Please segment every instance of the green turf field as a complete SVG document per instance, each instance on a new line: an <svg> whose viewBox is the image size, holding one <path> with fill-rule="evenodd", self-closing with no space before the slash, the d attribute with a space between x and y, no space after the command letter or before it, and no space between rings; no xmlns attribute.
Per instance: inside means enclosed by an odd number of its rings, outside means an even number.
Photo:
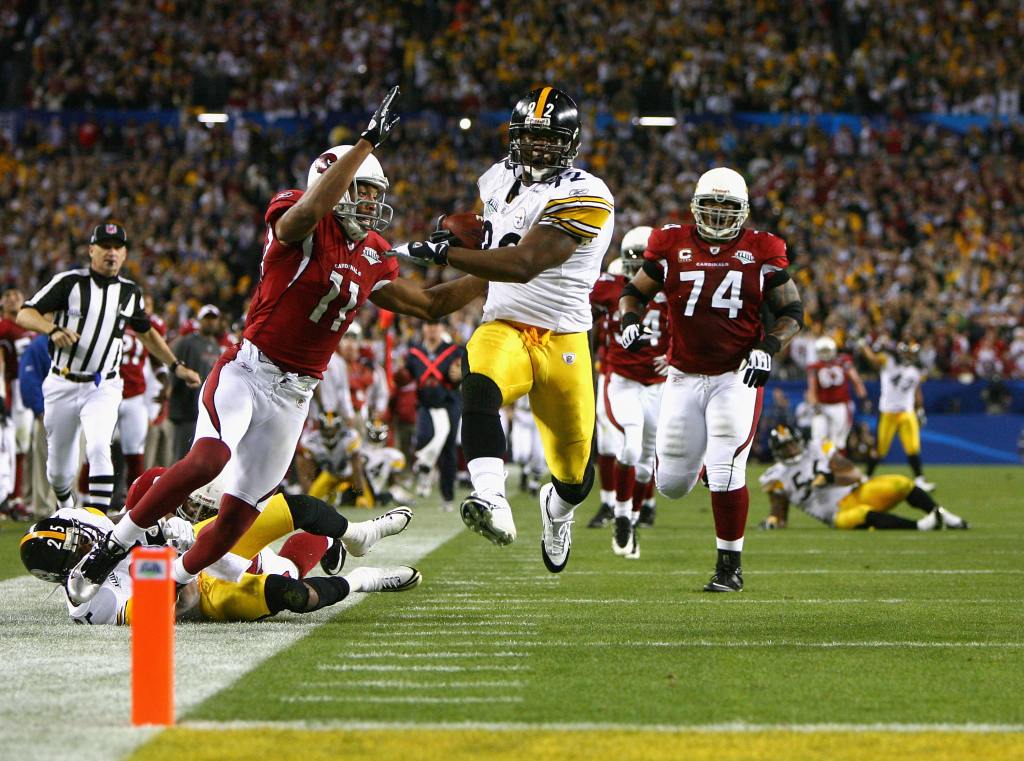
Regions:
<svg viewBox="0 0 1024 761"><path fill-rule="evenodd" d="M539 555L539 507L528 497L515 498L519 541L502 550L463 529L416 564L426 577L423 586L403 595L373 595L318 627L181 716L181 728L157 735L131 758L250 759L255 755L284 759L474 759L478 758L639 759L947 759L1024 757L1024 595L1023 468L931 468L938 501L971 521L970 531L833 531L797 513L786 531L749 531L744 559L746 590L738 595L709 595L699 591L714 566L714 537L708 496L701 486L686 501L660 504L657 525L641 534L641 560L622 560L610 552L610 530L586 530L596 499L580 510L570 565L559 577L545 571ZM409 532L460 519L425 504ZM295 617L273 624L242 625L246 638L299 620ZM767 500L753 496L751 528L766 514ZM206 624L204 637L215 638L228 629ZM0 538L9 549L15 542L7 527ZM899 514L919 518L920 512L900 506Z"/></svg>

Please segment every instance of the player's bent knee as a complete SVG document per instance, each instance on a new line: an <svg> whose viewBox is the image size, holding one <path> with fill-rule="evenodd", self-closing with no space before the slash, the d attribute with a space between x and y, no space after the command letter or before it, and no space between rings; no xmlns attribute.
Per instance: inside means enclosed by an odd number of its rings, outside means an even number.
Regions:
<svg viewBox="0 0 1024 761"><path fill-rule="evenodd" d="M642 430L638 429L635 431L636 436L630 434L635 432L627 428L623 446L618 456L618 461L623 465L630 467L636 467L640 461L642 450Z"/></svg>
<svg viewBox="0 0 1024 761"><path fill-rule="evenodd" d="M638 483L643 484L648 484L653 476L653 469L649 463L638 463L636 466L635 476Z"/></svg>
<svg viewBox="0 0 1024 761"><path fill-rule="evenodd" d="M588 463L584 475L582 482L579 484L570 484L563 482L552 476L552 484L557 494L567 503L571 505L578 505L582 503L590 493L595 480L595 469L592 464Z"/></svg>
<svg viewBox="0 0 1024 761"><path fill-rule="evenodd" d="M463 381L461 388L463 398L464 414L471 411L480 412L497 412L502 405L502 392L492 379L482 374L471 372Z"/></svg>
<svg viewBox="0 0 1024 761"><path fill-rule="evenodd" d="M858 506L851 508L839 511L834 518L834 524L835 528L845 530L850 530L858 528L864 524L869 508L865 506Z"/></svg>
<svg viewBox="0 0 1024 761"><path fill-rule="evenodd" d="M684 497L691 492L698 480L700 471L690 471L674 472L659 468L656 475L656 485L659 492L670 499L676 499Z"/></svg>
<svg viewBox="0 0 1024 761"><path fill-rule="evenodd" d="M731 465L712 465L707 467L707 479L709 490L713 492L724 492L739 489L745 486L745 470Z"/></svg>

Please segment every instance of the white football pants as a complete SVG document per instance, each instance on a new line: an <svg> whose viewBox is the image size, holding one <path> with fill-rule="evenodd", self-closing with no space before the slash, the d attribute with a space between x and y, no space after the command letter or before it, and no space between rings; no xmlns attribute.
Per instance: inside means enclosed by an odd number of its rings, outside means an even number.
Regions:
<svg viewBox="0 0 1024 761"><path fill-rule="evenodd" d="M621 465L636 467L636 479L642 483L647 483L653 474L655 457L656 437L664 383L648 385L611 373L604 390L603 405L609 420L621 433L622 447L615 455Z"/></svg>
<svg viewBox="0 0 1024 761"><path fill-rule="evenodd" d="M599 455L616 457L621 453L624 443L621 429L615 426L609 418L607 407L605 403L607 379L607 375L603 373L598 376L596 399L596 447Z"/></svg>
<svg viewBox="0 0 1024 761"><path fill-rule="evenodd" d="M820 444L827 440L832 442L837 449L844 450L853 424L853 402L841 402L832 404L819 404L819 410L812 419L811 432L811 441Z"/></svg>
<svg viewBox="0 0 1024 761"><path fill-rule="evenodd" d="M118 416L118 426L122 451L126 455L140 455L144 454L149 421L148 406L145 393L123 399L119 407Z"/></svg>

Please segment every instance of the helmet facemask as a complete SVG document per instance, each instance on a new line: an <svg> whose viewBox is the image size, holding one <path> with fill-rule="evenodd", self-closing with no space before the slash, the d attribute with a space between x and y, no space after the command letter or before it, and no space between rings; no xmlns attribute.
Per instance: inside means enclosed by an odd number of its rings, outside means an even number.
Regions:
<svg viewBox="0 0 1024 761"><path fill-rule="evenodd" d="M749 204L747 200L723 194L707 195L695 195L691 203L691 210L698 230L702 237L717 241L731 240L739 235L749 214Z"/></svg>
<svg viewBox="0 0 1024 761"><path fill-rule="evenodd" d="M532 126L527 125L510 124L509 162L520 169L522 179L531 182L544 182L552 178L564 169L570 168L579 151L579 129L574 133L565 128Z"/></svg>
<svg viewBox="0 0 1024 761"><path fill-rule="evenodd" d="M383 422L375 422L369 419L366 423L366 433L369 445L378 447L387 445L389 433L389 426Z"/></svg>
<svg viewBox="0 0 1024 761"><path fill-rule="evenodd" d="M328 411L321 414L318 418L318 428L322 441L326 447L333 449L341 439L342 431L342 419L332 411Z"/></svg>
<svg viewBox="0 0 1024 761"><path fill-rule="evenodd" d="M393 207L385 202L388 184L386 179L362 177L356 177L349 189L333 209L334 214L351 240L358 242L364 240L370 230L380 232L387 228L393 217Z"/></svg>

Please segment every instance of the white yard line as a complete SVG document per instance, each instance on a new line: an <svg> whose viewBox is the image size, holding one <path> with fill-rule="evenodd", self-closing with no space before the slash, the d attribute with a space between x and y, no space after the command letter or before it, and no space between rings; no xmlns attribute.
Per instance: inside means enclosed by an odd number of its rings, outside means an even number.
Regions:
<svg viewBox="0 0 1024 761"><path fill-rule="evenodd" d="M757 724L740 722L730 723L685 725L598 723L455 722L449 723L373 722L344 721L326 722L285 721L281 722L257 722L239 721L221 722L195 721L184 724L187 728L214 732L235 729L288 729L308 731L349 731L372 730L406 731L431 730L517 732L530 731L641 731L665 733L709 732L714 733L792 732L807 733L863 733L872 732L895 733L928 732L948 733L959 732L986 734L993 733L1024 733L1024 724L946 723L885 723Z"/></svg>
<svg viewBox="0 0 1024 761"><path fill-rule="evenodd" d="M129 661L129 629L71 625L62 595L50 593L53 588L27 575L0 582L0 735L0 758L22 761L95 761L121 758L151 737L158 730L130 728ZM337 605L306 616L284 614L273 620L250 624L179 624L176 633L176 710L179 715L226 687L270 657L311 633L318 626L366 597L357 594ZM413 564L465 529L459 520L425 508L404 534L383 541L361 563L375 565ZM414 601L422 593L414 591L407 596L395 594L393 610L400 611L405 600Z"/></svg>
<svg viewBox="0 0 1024 761"><path fill-rule="evenodd" d="M356 700L360 703L422 704L455 704L478 703L521 703L525 699L521 696L511 696L493 695L484 697L474 696L450 696L440 697L418 696L370 696L361 694ZM343 703L350 704L354 701L352 695L309 695L307 696L283 696L276 699L280 702L289 703Z"/></svg>

